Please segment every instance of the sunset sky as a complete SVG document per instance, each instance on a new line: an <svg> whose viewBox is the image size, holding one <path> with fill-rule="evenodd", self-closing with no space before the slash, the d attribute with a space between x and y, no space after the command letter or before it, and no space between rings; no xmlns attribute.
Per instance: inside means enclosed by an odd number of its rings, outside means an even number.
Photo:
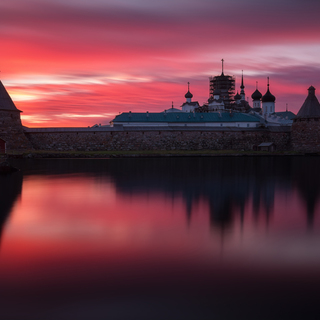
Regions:
<svg viewBox="0 0 320 320"><path fill-rule="evenodd" d="M235 75L238 90L243 69L246 96L251 98L257 81L262 95L266 92L267 77L270 76L270 90L276 97L276 111L284 111L288 102L288 109L297 113L307 95L307 89L311 84L317 89L316 94L320 99L320 0L272 0L268 1L252 0L101 0L0 0L0 37L1 41L0 60L0 78L19 109L23 111L22 118L23 125L31 127L64 126L91 126L97 123L107 124L120 112L134 111L139 112L160 112L170 107L173 101L175 107L179 107L185 100L184 96L187 91L187 82L190 81L190 90L194 96L193 100L202 104L209 98L209 77L221 74L221 58L225 60L225 74Z"/></svg>

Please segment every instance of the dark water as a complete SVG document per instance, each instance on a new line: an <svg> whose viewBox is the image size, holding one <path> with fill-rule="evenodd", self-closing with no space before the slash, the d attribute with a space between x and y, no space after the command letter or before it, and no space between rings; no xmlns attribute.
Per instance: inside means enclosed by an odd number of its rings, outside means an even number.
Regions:
<svg viewBox="0 0 320 320"><path fill-rule="evenodd" d="M120 159L72 160L17 160L12 163L22 170L18 173L0 177L0 212L1 232L0 255L0 319L315 319L319 319L320 269L320 157L222 157L217 158Z"/></svg>

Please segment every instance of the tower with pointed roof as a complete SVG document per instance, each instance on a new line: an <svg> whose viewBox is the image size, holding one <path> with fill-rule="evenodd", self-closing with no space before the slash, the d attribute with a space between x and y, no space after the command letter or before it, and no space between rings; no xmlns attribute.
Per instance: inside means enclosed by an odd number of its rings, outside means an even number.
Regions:
<svg viewBox="0 0 320 320"><path fill-rule="evenodd" d="M241 100L245 100L245 92L244 90L245 86L244 88L243 75L243 69L242 72L242 76L240 90L241 88L240 92Z"/></svg>
<svg viewBox="0 0 320 320"><path fill-rule="evenodd" d="M222 58L222 70L221 75L209 78L210 84L210 94L208 102L210 103L214 98L214 92L218 89L220 92L220 98L223 102L226 109L229 109L233 100L232 98L234 94L235 86L235 81L234 77L227 75L224 74L224 61Z"/></svg>
<svg viewBox="0 0 320 320"><path fill-rule="evenodd" d="M269 87L270 86L269 81L269 76L268 78L267 87L267 91L263 97L262 98L262 113L265 117L266 116L275 112L275 100L276 100L275 96L271 94Z"/></svg>
<svg viewBox="0 0 320 320"><path fill-rule="evenodd" d="M0 80L0 138L6 142L6 150L15 150L32 149L31 144L26 137L21 123L20 114L22 111L18 110L15 105L7 91Z"/></svg>
<svg viewBox="0 0 320 320"><path fill-rule="evenodd" d="M300 109L296 117L294 118L292 126L292 143L294 150L298 151L307 152L320 152L320 104L315 94L316 89L311 85L308 89L308 95Z"/></svg>

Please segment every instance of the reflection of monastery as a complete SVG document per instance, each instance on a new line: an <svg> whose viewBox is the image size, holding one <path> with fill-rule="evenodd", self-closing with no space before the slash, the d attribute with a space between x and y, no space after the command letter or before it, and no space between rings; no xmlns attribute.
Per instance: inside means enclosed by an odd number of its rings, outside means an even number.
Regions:
<svg viewBox="0 0 320 320"><path fill-rule="evenodd" d="M271 151L275 149L283 151L297 151L307 153L320 152L320 105L315 95L315 88L311 86L307 97L300 110L296 116L287 110L283 112L275 112L275 97L271 92L269 81L264 95L257 89L251 94L252 104L247 101L243 76L241 80L240 92L235 93L235 78L224 74L223 69L221 74L210 78L210 94L207 102L202 105L195 101L188 85L188 90L185 96L186 100L179 109L173 107L158 113L137 113L131 112L123 113L115 117L109 126L100 126L72 128L27 128L22 126L20 118L21 111L17 109L2 83L0 81L0 153L9 150L93 151L116 150L126 151L145 150L254 150Z"/></svg>
<svg viewBox="0 0 320 320"><path fill-rule="evenodd" d="M189 221L196 214L199 202L203 202L208 205L205 210L209 213L211 226L222 228L228 227L248 218L252 215L255 220L267 225L270 218L274 217L274 211L283 202L277 203L276 197L284 197L290 202L300 198L301 206L296 214L287 212L291 222L282 226L291 230L293 220L298 219L300 226L316 227L319 218L320 182L320 171L315 170L319 162L318 157L299 157L217 157L211 158L205 157L177 158L173 157L155 158L140 158L138 162L125 158L114 161L89 161L85 159L55 159L38 162L37 170L34 170L34 161L19 162L19 166L25 175L65 175L82 173L90 177L96 177L101 184L112 184L119 195L132 198L146 196L151 199L155 197L165 197L174 207L174 202L183 203L186 217ZM280 216L285 212L277 211Z"/></svg>
<svg viewBox="0 0 320 320"><path fill-rule="evenodd" d="M243 74L241 79L240 94L235 92L235 78L224 73L222 64L222 71L221 75L210 78L210 95L208 101L201 106L198 101L192 101L193 95L190 91L188 82L188 90L185 96L186 101L178 108L173 107L160 113L123 113L117 116L112 122L113 126L121 125L125 126L181 126L192 127L196 126L203 127L228 127L251 128L264 127L285 126L287 127L292 125L295 114L287 110L284 112L275 112L275 96L270 93L269 77L268 79L267 90L263 96L257 87L251 96L252 102L252 108L246 98Z"/></svg>

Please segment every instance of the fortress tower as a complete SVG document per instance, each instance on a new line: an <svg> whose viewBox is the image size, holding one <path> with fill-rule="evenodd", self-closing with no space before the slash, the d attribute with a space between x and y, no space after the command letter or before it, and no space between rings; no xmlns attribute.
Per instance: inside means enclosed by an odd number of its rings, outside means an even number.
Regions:
<svg viewBox="0 0 320 320"><path fill-rule="evenodd" d="M25 136L21 122L20 115L21 111L17 109L11 98L0 80L0 139L4 140L6 144L6 150L15 150L32 149L31 143L29 141Z"/></svg>
<svg viewBox="0 0 320 320"><path fill-rule="evenodd" d="M294 150L298 151L314 153L316 152L320 152L320 105L318 100L315 94L315 89L312 85L308 89L308 95L305 101L301 107L296 117L294 118L292 128L292 145Z"/></svg>

